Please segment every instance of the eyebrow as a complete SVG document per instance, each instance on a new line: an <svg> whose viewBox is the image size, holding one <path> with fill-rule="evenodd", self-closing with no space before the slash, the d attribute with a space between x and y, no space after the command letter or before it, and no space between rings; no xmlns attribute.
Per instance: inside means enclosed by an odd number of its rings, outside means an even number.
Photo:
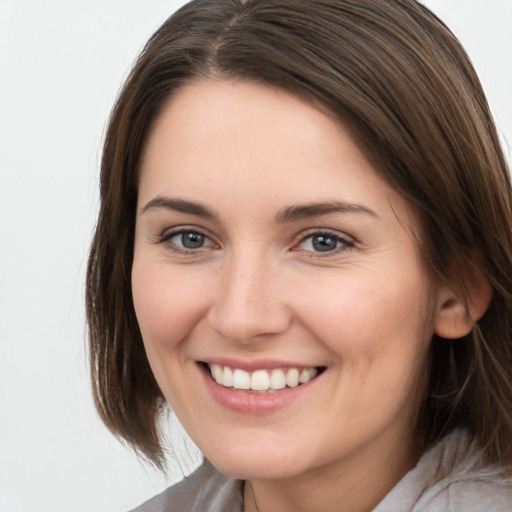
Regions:
<svg viewBox="0 0 512 512"><path fill-rule="evenodd" d="M276 221L279 223L284 223L316 217L333 213L361 213L369 215L376 218L380 217L371 209L358 204L333 200L335 201L330 201L291 206L280 211L276 216Z"/></svg>
<svg viewBox="0 0 512 512"><path fill-rule="evenodd" d="M379 216L372 210L364 206L358 204L334 200L323 202L289 206L281 210L276 214L275 219L277 223L287 223L321 216L333 213L363 213L379 219ZM158 196L148 202L141 210L141 214L152 208L162 208L206 218L216 219L218 216L215 211L200 203L182 199Z"/></svg>
<svg viewBox="0 0 512 512"><path fill-rule="evenodd" d="M217 218L217 214L213 210L199 203L181 199L158 196L148 202L140 211L141 214L152 208L163 208L179 212L207 218Z"/></svg>

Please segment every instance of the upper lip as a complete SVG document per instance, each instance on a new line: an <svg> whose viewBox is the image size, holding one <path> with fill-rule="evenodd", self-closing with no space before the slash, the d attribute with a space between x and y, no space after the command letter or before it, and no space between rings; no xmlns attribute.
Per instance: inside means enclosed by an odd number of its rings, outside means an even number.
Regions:
<svg viewBox="0 0 512 512"><path fill-rule="evenodd" d="M263 369L270 370L275 369L298 368L296 369L317 368L321 368L324 366L315 364L284 361L270 359L252 360L243 360L228 358L224 358L211 358L200 361L201 362L209 365L216 364L223 366L227 366L234 369L241 369L250 372Z"/></svg>

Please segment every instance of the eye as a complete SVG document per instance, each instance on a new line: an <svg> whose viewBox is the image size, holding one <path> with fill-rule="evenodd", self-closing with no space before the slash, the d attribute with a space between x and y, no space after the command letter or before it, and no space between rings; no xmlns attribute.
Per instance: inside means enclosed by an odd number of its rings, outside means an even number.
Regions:
<svg viewBox="0 0 512 512"><path fill-rule="evenodd" d="M301 240L297 247L297 249L309 252L323 253L336 252L353 246L353 242L342 237L332 232L320 232L310 233Z"/></svg>
<svg viewBox="0 0 512 512"><path fill-rule="evenodd" d="M192 251L213 246L213 242L203 233L190 229L180 229L180 230L169 232L163 235L160 241L163 243L169 244L174 250L181 251Z"/></svg>

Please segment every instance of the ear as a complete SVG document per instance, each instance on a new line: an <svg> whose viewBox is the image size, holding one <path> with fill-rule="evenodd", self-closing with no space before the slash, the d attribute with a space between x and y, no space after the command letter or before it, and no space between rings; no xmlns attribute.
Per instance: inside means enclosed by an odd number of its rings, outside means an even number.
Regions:
<svg viewBox="0 0 512 512"><path fill-rule="evenodd" d="M472 281L468 289L469 296L467 305L453 290L447 287L441 287L438 296L438 304L437 313L435 321L435 334L442 338L451 339L455 339L460 338L468 334L473 328L476 322L483 316L487 309L492 297L492 288L485 278L479 273Z"/></svg>

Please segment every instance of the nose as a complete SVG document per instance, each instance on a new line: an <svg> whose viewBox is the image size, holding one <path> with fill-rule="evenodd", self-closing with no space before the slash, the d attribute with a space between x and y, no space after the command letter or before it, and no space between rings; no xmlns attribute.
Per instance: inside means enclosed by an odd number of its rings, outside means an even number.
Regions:
<svg viewBox="0 0 512 512"><path fill-rule="evenodd" d="M288 329L292 319L292 314L285 298L286 290L285 280L280 270L263 256L246 255L233 256L230 260L225 262L213 302L208 314L209 326L224 338L237 343L249 343L257 339L283 333Z"/></svg>

